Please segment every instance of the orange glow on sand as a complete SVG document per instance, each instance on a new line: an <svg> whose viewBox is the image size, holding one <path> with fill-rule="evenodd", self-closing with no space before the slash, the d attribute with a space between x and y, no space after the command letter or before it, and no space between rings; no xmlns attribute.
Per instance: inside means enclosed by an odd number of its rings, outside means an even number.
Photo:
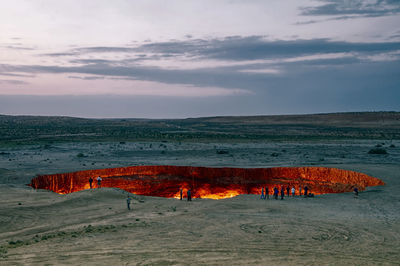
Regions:
<svg viewBox="0 0 400 266"><path fill-rule="evenodd" d="M103 180L100 186L119 188L134 194L149 196L155 196L180 199L180 189L184 190L182 194L185 199L189 188L193 198L220 199L233 197L243 194L260 194L262 188L268 187L270 195L275 187L279 188L295 187L297 195L300 187L308 186L310 193L317 194L351 192L355 186L361 191L368 186L384 185L384 182L379 179L362 173L334 168L316 167L287 167L265 168L223 168L176 166L132 166L134 167L112 168L82 171L60 174L38 176L32 179L30 186L36 189L48 189L60 194L65 194L87 189L90 189L89 178L93 178L93 188L97 188L96 177L101 176Z"/></svg>

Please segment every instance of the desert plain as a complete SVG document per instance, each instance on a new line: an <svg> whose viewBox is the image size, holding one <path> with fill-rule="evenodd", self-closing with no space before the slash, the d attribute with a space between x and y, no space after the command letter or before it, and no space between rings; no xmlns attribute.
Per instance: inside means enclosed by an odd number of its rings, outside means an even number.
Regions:
<svg viewBox="0 0 400 266"><path fill-rule="evenodd" d="M400 112L372 112L287 116L223 117L171 120L119 119L86 119L63 117L0 116L0 265L235 265L272 264L295 265L399 265L400 258ZM351 193L317 195L313 198L287 197L283 200L260 200L260 195L244 195L218 200L194 198L192 202L170 198L132 195L132 209L127 211L126 202L127 192L117 188L97 188L61 195L50 191L34 189L26 185L38 174L62 173L83 170L130 166L135 165L179 165L223 167L325 166L355 171L379 178L385 182L384 186L370 187L360 192L357 198Z"/></svg>

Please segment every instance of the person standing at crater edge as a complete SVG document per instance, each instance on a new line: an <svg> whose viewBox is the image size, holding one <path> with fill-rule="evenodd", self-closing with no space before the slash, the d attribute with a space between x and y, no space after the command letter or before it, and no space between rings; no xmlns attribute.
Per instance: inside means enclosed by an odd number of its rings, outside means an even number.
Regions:
<svg viewBox="0 0 400 266"><path fill-rule="evenodd" d="M265 198L263 199L267 198L265 199L269 199L269 189L267 185L265 188Z"/></svg>
<svg viewBox="0 0 400 266"><path fill-rule="evenodd" d="M98 188L101 188L101 185L102 179L99 175L97 178L97 184Z"/></svg>
<svg viewBox="0 0 400 266"><path fill-rule="evenodd" d="M128 195L126 200L127 202L127 207L129 211L130 209L131 199L129 195Z"/></svg>
<svg viewBox="0 0 400 266"><path fill-rule="evenodd" d="M356 187L354 187L353 191L355 199L356 198L358 198L358 188Z"/></svg>
<svg viewBox="0 0 400 266"><path fill-rule="evenodd" d="M274 187L273 189L274 193L274 197L276 201L278 198L279 191L277 187Z"/></svg>
<svg viewBox="0 0 400 266"><path fill-rule="evenodd" d="M91 177L90 176L89 181L90 189L92 189L93 178Z"/></svg>

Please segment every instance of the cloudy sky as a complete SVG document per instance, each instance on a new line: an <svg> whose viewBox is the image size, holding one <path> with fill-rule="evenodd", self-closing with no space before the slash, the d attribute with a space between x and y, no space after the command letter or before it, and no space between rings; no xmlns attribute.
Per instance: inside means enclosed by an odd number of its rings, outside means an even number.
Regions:
<svg viewBox="0 0 400 266"><path fill-rule="evenodd" d="M0 114L64 115L86 117L116 117L177 118L224 115L247 115L400 110L400 0L218 0L112 0L3 0L0 12Z"/></svg>

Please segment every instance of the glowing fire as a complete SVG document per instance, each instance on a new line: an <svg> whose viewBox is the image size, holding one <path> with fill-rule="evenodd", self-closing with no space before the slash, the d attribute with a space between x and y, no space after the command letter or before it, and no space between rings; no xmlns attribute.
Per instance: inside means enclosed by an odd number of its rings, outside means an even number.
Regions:
<svg viewBox="0 0 400 266"><path fill-rule="evenodd" d="M116 187L140 195L180 198L180 189L184 190L182 195L185 199L189 188L193 198L203 198L216 199L229 198L244 194L260 194L262 188L268 188L270 195L274 187L280 188L284 186L285 192L287 187L295 187L297 195L300 187L308 186L311 192L315 194L350 192L355 186L361 191L368 186L385 185L381 180L361 173L333 168L315 167L293 167L261 168L217 168L174 166L133 166L135 167L114 168L82 171L70 173L38 176L32 179L31 186L37 189L48 189L60 194L64 194L91 188L88 181L90 177L94 178L92 189L97 187L96 177L101 176L103 180L100 187Z"/></svg>
<svg viewBox="0 0 400 266"><path fill-rule="evenodd" d="M235 190L227 190L224 192L212 194L207 194L207 192L202 193L198 193L200 198L214 199L218 199L231 198L237 196L241 194L243 194L239 192L241 191Z"/></svg>

